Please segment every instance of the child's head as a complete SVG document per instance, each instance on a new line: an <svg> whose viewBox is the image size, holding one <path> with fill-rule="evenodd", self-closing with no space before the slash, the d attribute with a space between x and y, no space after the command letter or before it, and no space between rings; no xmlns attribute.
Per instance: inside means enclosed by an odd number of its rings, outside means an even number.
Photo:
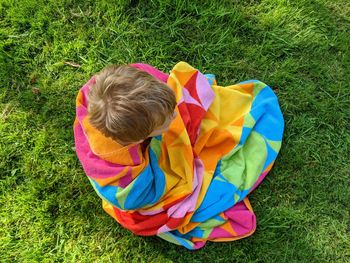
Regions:
<svg viewBox="0 0 350 263"><path fill-rule="evenodd" d="M155 136L166 130L174 116L174 111L176 104L174 92L166 85L151 75L130 66L124 65L118 66L114 65L106 68L96 75L96 82L91 88L88 97L88 111L91 124L106 136L124 144L128 144L141 141L150 136Z"/></svg>

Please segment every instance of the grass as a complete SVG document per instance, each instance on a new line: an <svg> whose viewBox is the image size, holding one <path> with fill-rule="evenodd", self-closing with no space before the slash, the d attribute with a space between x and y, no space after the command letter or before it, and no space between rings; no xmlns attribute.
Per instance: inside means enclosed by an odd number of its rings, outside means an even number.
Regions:
<svg viewBox="0 0 350 263"><path fill-rule="evenodd" d="M0 7L0 161L0 262L331 262L350 262L349 194L350 184L350 90L350 3L346 0L333 0L187 1L86 1L0 0ZM146 62L168 72L176 62L183 60L204 72L216 74L219 83L225 85L249 79L259 79L270 85L278 95L286 123L286 130L280 155L272 172L250 198L258 220L257 232L247 239L228 243L209 243L201 251L191 252L154 237L138 237L123 229L102 210L100 200L86 178L74 152L72 125L75 114L75 97L78 90L94 72L111 63ZM73 62L81 66L74 67L64 62Z"/></svg>

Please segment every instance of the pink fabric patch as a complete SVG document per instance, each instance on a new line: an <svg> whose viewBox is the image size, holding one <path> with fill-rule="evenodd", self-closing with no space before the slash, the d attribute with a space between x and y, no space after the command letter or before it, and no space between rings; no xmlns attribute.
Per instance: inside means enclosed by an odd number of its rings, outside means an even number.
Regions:
<svg viewBox="0 0 350 263"><path fill-rule="evenodd" d="M89 85L95 84L96 82L96 77L94 76L86 83Z"/></svg>
<svg viewBox="0 0 350 263"><path fill-rule="evenodd" d="M128 170L127 174L121 178L119 180L118 186L119 186L123 188L127 187L132 181L132 171L130 166L128 169Z"/></svg>
<svg viewBox="0 0 350 263"><path fill-rule="evenodd" d="M182 89L183 93L183 97L181 99L187 104L192 104L196 105L200 107L202 107L201 104L192 97L187 89Z"/></svg>
<svg viewBox="0 0 350 263"><path fill-rule="evenodd" d="M241 201L231 208L224 212L225 215L228 219L232 227L239 237L247 234L254 230L256 227L256 218L254 213L249 210L246 206L243 201Z"/></svg>
<svg viewBox="0 0 350 263"><path fill-rule="evenodd" d="M141 63L135 63L129 65L138 69L146 72L150 74L163 82L165 82L166 83L169 76L168 74L164 73L161 71L147 64Z"/></svg>
<svg viewBox="0 0 350 263"><path fill-rule="evenodd" d="M182 201L173 206L168 209L167 213L169 217L177 218L181 218L185 216L187 214L186 213L194 211L194 210L198 197L201 187L203 179L204 169L202 161L198 158L194 158L194 172L192 190L192 194L191 194L186 198Z"/></svg>
<svg viewBox="0 0 350 263"><path fill-rule="evenodd" d="M115 176L123 170L125 166L114 164L101 159L91 151L91 149L83 131L81 125L76 125L74 128L76 151L78 156L81 161L82 165L87 176L96 179L100 179L109 178Z"/></svg>
<svg viewBox="0 0 350 263"><path fill-rule="evenodd" d="M87 104L87 103L88 99L87 101L89 90L90 92L90 86L87 84L92 82L91 79L81 88L80 92L81 91L83 96L82 97L82 105L86 106Z"/></svg>
<svg viewBox="0 0 350 263"><path fill-rule="evenodd" d="M199 72L198 76L197 74L196 84L197 90L196 88L197 94L205 110L207 111L215 98L215 96L214 92L211 87L208 81L204 75Z"/></svg>
<svg viewBox="0 0 350 263"><path fill-rule="evenodd" d="M205 244L205 242L201 241L197 241L199 242L194 242L194 249L198 249L203 247Z"/></svg>
<svg viewBox="0 0 350 263"><path fill-rule="evenodd" d="M157 234L158 234L171 231L172 230L174 229L170 229L166 224L164 225L157 230Z"/></svg>
<svg viewBox="0 0 350 263"><path fill-rule="evenodd" d="M88 113L86 107L84 106L78 106L76 109L76 115L80 123L82 123L84 118L86 117Z"/></svg>
<svg viewBox="0 0 350 263"><path fill-rule="evenodd" d="M135 145L129 148L128 150L134 164L135 165L141 164L139 163L141 162L140 157L138 152L139 146L139 144L138 144L136 145Z"/></svg>
<svg viewBox="0 0 350 263"><path fill-rule="evenodd" d="M138 211L139 214L144 215L153 215L158 214L164 211L164 209L162 206L160 209L147 211Z"/></svg>
<svg viewBox="0 0 350 263"><path fill-rule="evenodd" d="M265 171L267 172L264 172L260 175L258 179L254 184L252 188L250 189L249 193L250 193L255 190L255 189L263 180L269 172L270 171Z"/></svg>
<svg viewBox="0 0 350 263"><path fill-rule="evenodd" d="M228 238L233 237L233 235L225 230L219 226L217 227L215 227L212 231L209 237L209 239L216 238Z"/></svg>

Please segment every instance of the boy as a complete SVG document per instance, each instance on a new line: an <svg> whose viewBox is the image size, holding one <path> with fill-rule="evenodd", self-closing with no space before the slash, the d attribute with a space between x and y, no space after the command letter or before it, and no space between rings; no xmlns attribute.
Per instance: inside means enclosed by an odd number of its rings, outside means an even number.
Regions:
<svg viewBox="0 0 350 263"><path fill-rule="evenodd" d="M192 249L198 249L204 246L207 241L226 241L235 240L249 236L255 231L256 220L247 195L254 190L271 169L281 146L284 123L276 95L267 85L259 81L253 80L225 87L217 85L213 75L205 75L185 62L176 63L169 76L146 64L135 64L128 66L111 66L103 70L89 81L78 93L74 131L76 150L85 172L94 188L102 200L104 210L124 227L139 235L149 236L156 235L170 242Z"/></svg>

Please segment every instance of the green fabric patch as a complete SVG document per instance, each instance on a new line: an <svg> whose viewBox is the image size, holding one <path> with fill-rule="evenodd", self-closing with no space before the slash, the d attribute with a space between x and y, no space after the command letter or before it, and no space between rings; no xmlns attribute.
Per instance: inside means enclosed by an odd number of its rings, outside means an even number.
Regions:
<svg viewBox="0 0 350 263"><path fill-rule="evenodd" d="M256 122L252 115L249 112L244 118L244 122L243 126L249 128L253 128Z"/></svg>
<svg viewBox="0 0 350 263"><path fill-rule="evenodd" d="M254 88L253 93L254 99L260 91L267 86L266 84L260 81L259 81L255 83L254 84Z"/></svg>
<svg viewBox="0 0 350 263"><path fill-rule="evenodd" d="M152 150L155 154L157 158L158 160L161 152L161 141L156 139L157 138L153 138L150 143L150 146Z"/></svg>
<svg viewBox="0 0 350 263"><path fill-rule="evenodd" d="M227 155L221 160L221 173L224 178L229 182L242 191L250 189L254 184L258 178L261 173L267 156L267 152L265 140L261 135L254 131L252 131L249 135L244 145L237 151Z"/></svg>
<svg viewBox="0 0 350 263"><path fill-rule="evenodd" d="M267 142L272 149L277 153L278 153L281 147L281 141L274 141L266 139Z"/></svg>

